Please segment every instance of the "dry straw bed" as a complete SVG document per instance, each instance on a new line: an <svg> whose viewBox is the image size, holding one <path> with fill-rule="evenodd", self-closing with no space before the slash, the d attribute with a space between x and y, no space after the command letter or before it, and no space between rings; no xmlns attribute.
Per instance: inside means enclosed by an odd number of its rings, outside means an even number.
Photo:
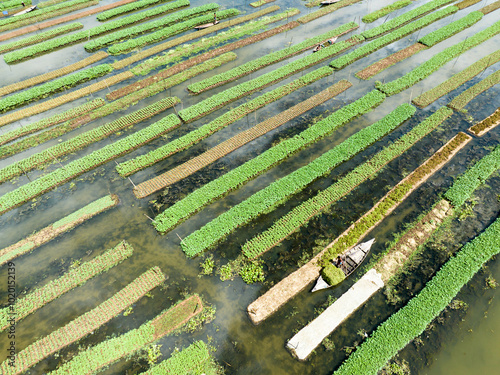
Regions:
<svg viewBox="0 0 500 375"><path fill-rule="evenodd" d="M0 96L6 95L19 90L34 86L65 75L88 66L105 58L109 56L105 51L100 51L75 63L59 69L46 73L9 85L0 88Z"/></svg>
<svg viewBox="0 0 500 375"><path fill-rule="evenodd" d="M219 159L249 142L284 124L289 121L345 91L353 85L350 82L343 80L302 102L280 113L229 139L167 172L160 175L150 180L137 185L133 192L139 197L143 197L151 194L161 189L177 182Z"/></svg>
<svg viewBox="0 0 500 375"><path fill-rule="evenodd" d="M116 293L110 298L91 310L73 320L64 326L54 331L30 345L16 355L15 366L9 366L8 361L4 361L0 366L4 375L11 375L23 373L28 369L45 358L52 354L92 333L100 327L121 313L128 307L136 302L147 293L165 281L165 277L158 267L154 267L141 275L125 287ZM77 372L70 372L73 374L79 373Z"/></svg>
<svg viewBox="0 0 500 375"><path fill-rule="evenodd" d="M46 243L66 232L85 222L95 216L119 204L119 200L117 195L110 195L99 199L89 204L82 208L22 240L4 249L0 250L0 266L21 255L25 254Z"/></svg>
<svg viewBox="0 0 500 375"><path fill-rule="evenodd" d="M0 117L0 126L3 126L12 122L50 110L64 104L86 96L101 90L108 88L113 85L135 76L131 72L127 71L107 78L83 88L60 96L18 111Z"/></svg>

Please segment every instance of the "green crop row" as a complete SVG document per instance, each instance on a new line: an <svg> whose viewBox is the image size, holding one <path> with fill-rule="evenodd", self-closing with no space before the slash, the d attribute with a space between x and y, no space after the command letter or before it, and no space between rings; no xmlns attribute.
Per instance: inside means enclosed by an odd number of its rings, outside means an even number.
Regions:
<svg viewBox="0 0 500 375"><path fill-rule="evenodd" d="M430 33L419 39L418 43L419 42L429 47L431 47L440 42L475 24L484 16L482 12L477 11L473 11L462 18L453 22L434 31Z"/></svg>
<svg viewBox="0 0 500 375"><path fill-rule="evenodd" d="M16 354L15 366L10 366L8 361L4 361L0 366L3 375L11 375L25 373L31 367L50 355L55 353L61 349L87 336L112 319L120 314L128 307L135 303L147 293L165 281L165 277L158 267L153 267L141 275L111 297L93 309L79 316L64 326L55 330L48 335L43 337ZM71 374L82 374L78 371L72 371Z"/></svg>
<svg viewBox="0 0 500 375"><path fill-rule="evenodd" d="M15 23L14 27L20 27L16 24L20 21L30 18L38 17L42 15L48 14L49 15L53 12L65 8L69 8L76 5L88 3L90 0L74 0L70 1L66 1L60 4L49 7L43 9L37 10L34 12L29 12L25 14L13 17L7 17L0 20L0 26L11 24ZM0 28L0 31L6 31L2 28Z"/></svg>
<svg viewBox="0 0 500 375"><path fill-rule="evenodd" d="M140 375L188 375L195 374L218 375L217 366L206 345L203 341L196 341L186 348L180 351L175 351L171 356L171 357L152 367Z"/></svg>
<svg viewBox="0 0 500 375"><path fill-rule="evenodd" d="M183 239L182 244L183 249L189 249L189 256L196 255L208 249L240 227L261 215L272 211L279 205L285 202L293 195L301 191L309 184L318 178L328 173L338 165L348 160L361 151L391 132L414 114L417 109L409 104L403 104L379 121L359 131L340 144L304 166L263 188L229 210L210 221L201 228Z"/></svg>
<svg viewBox="0 0 500 375"><path fill-rule="evenodd" d="M196 295L192 295L160 313L157 317L142 324L139 328L131 330L119 336L107 340L85 350L73 357L71 361L65 363L49 374L55 375L60 374L91 374L97 372L105 366L109 365L120 359L131 355L146 346L152 343L186 324L188 320L201 313L204 308L200 298Z"/></svg>
<svg viewBox="0 0 500 375"><path fill-rule="evenodd" d="M271 53L259 58L238 66L230 70L195 83L188 86L188 90L192 93L198 94L207 90L233 81L258 70L298 54L330 38L344 34L359 27L356 23L350 22L327 32L306 40L293 46L287 47L281 50Z"/></svg>
<svg viewBox="0 0 500 375"><path fill-rule="evenodd" d="M113 21L92 28L51 40L40 43L34 46L29 47L22 50L12 52L4 55L4 60L9 64L31 58L51 51L60 48L92 38L94 38L102 34L107 33L162 14L177 8L189 5L189 0L178 0L172 3Z"/></svg>
<svg viewBox="0 0 500 375"><path fill-rule="evenodd" d="M173 114L171 114L141 130L122 139L108 145L68 164L31 182L5 194L0 197L0 215L23 203L28 201L74 178L107 162L125 154L155 139L181 125L179 118Z"/></svg>
<svg viewBox="0 0 500 375"><path fill-rule="evenodd" d="M97 19L102 22L115 17L123 15L123 14L139 10L164 2L170 1L172 0L139 0L131 3L127 4L102 12L97 15Z"/></svg>
<svg viewBox="0 0 500 375"><path fill-rule="evenodd" d="M366 56L424 27L432 23L457 11L458 8L450 6L427 15L390 33L361 46L355 50L336 59L331 62L330 66L335 69L339 70L361 58Z"/></svg>
<svg viewBox="0 0 500 375"><path fill-rule="evenodd" d="M500 50L498 50L470 65L465 69L454 75L444 82L425 92L411 101L420 108L424 108L439 98L457 88L474 77L482 72L490 66L500 61Z"/></svg>
<svg viewBox="0 0 500 375"><path fill-rule="evenodd" d="M38 131L82 115L104 105L106 102L101 98L97 98L91 101L70 109L62 113L51 116L30 124L10 131L4 134L0 135L0 145L3 145L18 138Z"/></svg>
<svg viewBox="0 0 500 375"><path fill-rule="evenodd" d="M31 0L24 0L26 1L20 0L11 0L9 1L4 1L1 3L0 4L0 10L8 9L17 7L22 6L22 2L23 3L26 5L30 5L32 4Z"/></svg>
<svg viewBox="0 0 500 375"><path fill-rule="evenodd" d="M63 34L83 28L83 24L79 23L73 23L68 25L67 25L47 31L25 38L10 43L4 44L0 46L0 53L3 53L35 44L58 36Z"/></svg>
<svg viewBox="0 0 500 375"><path fill-rule="evenodd" d="M417 67L403 76L386 84L378 85L380 90L384 92L389 96L400 92L420 81L427 77L445 64L463 53L487 40L488 39L500 33L500 21L498 21L491 26L483 30L476 33L465 40L445 49L427 60Z"/></svg>
<svg viewBox="0 0 500 375"><path fill-rule="evenodd" d="M476 84L466 90L457 96L452 100L448 104L449 107L458 111L462 110L467 104L477 96L500 82L500 71L498 70L493 73Z"/></svg>
<svg viewBox="0 0 500 375"><path fill-rule="evenodd" d="M228 89L220 93L216 94L189 107L180 111L179 114L183 121L190 122L202 117L218 109L231 102L267 87L301 71L319 63L330 57L343 51L360 42L363 39L355 37L349 40L340 42L327 48L324 48L313 54L312 53L263 75Z"/></svg>
<svg viewBox="0 0 500 375"><path fill-rule="evenodd" d="M13 307L16 315L8 314L12 309L8 307L0 309L0 331L5 330L10 324L8 319L13 318L17 322L76 287L82 285L87 281L101 273L106 271L115 266L132 255L133 247L124 241L93 259L72 268L61 276L38 288L21 298L17 299Z"/></svg>
<svg viewBox="0 0 500 375"><path fill-rule="evenodd" d="M177 98L172 98L168 97L155 103L119 118L113 121L78 135L66 141L57 144L42 151L29 156L5 167L0 170L0 183L7 181L14 177L22 174L51 162L56 159L82 149L94 143L107 138L112 134L146 120L170 108L181 101Z"/></svg>
<svg viewBox="0 0 500 375"><path fill-rule="evenodd" d="M383 102L385 96L376 89L352 103L341 108L325 119L318 122L299 134L274 146L260 155L203 186L168 208L156 217L153 223L158 232L166 232L196 213L215 200L225 195L278 164L297 151L319 140L350 121L356 117L368 112ZM190 256L189 248L184 251Z"/></svg>
<svg viewBox="0 0 500 375"><path fill-rule="evenodd" d="M163 55L158 55L143 62L130 70L136 75L146 75L152 70L178 61L190 55L203 51L232 39L236 39L246 35L252 34L257 31L264 28L269 24L280 21L299 13L298 9L293 8L273 16L266 16L259 20L246 23L246 24L234 27L226 31L221 32L214 36L189 44L183 44Z"/></svg>
<svg viewBox="0 0 500 375"><path fill-rule="evenodd" d="M362 0L343 0L338 2L321 8L297 19L298 22L303 24L314 20L325 15L333 12L341 8L360 2ZM309 7L315 6L319 5L322 0L316 0L304 4Z"/></svg>
<svg viewBox="0 0 500 375"><path fill-rule="evenodd" d="M321 265L326 266L345 250L355 245L371 230L395 208L399 205L406 196L432 174L439 165L448 160L453 155L457 148L462 146L472 138L461 132L456 136L441 149L433 155L416 169L405 179L399 183L389 192L369 211L358 220L350 227L326 250L321 259Z"/></svg>
<svg viewBox="0 0 500 375"><path fill-rule="evenodd" d="M214 21L214 15L210 13L175 24L166 28L163 28L153 33L148 34L144 36L129 40L122 43L115 44L108 48L108 53L115 55L123 54L129 52L134 49L156 43L176 35L182 32L192 29L196 26L203 24L210 23ZM236 9L228 9L215 12L218 20L221 20L238 15L240 12Z"/></svg>
<svg viewBox="0 0 500 375"><path fill-rule="evenodd" d="M454 112L448 108L443 107L393 143L385 148L368 160L354 169L332 185L296 207L276 221L265 231L245 243L242 248L243 253L249 258L256 258L282 241L299 228L308 223L310 219L348 194L361 183L374 176L392 160L400 155L433 130Z"/></svg>
<svg viewBox="0 0 500 375"><path fill-rule="evenodd" d="M10 246L0 250L0 266L17 257L27 253L44 244L50 241L59 235L72 229L81 223L110 208L116 206L119 202L118 196L114 195L108 195L93 202L65 217L20 241Z"/></svg>
<svg viewBox="0 0 500 375"><path fill-rule="evenodd" d="M75 86L79 84L96 78L105 75L113 70L112 66L108 64L102 64L71 74L31 88L8 96L0 100L0 114L9 110L48 96L52 94Z"/></svg>
<svg viewBox="0 0 500 375"><path fill-rule="evenodd" d="M471 195L475 189L485 182L486 179L493 173L500 169L500 146L497 146L493 151L484 157L471 167L454 182L452 186L443 196L452 203L456 207L460 207Z"/></svg>
<svg viewBox="0 0 500 375"><path fill-rule="evenodd" d="M210 11L214 11L219 8L215 2L197 7L184 9L156 20L132 26L125 29L114 32L89 42L84 45L85 50L88 52L92 52L112 44L132 38L141 34L150 32L170 26L175 25L181 21L192 18ZM189 5L189 0L182 0L183 2L178 4L176 8L183 6ZM173 3L169 6L173 6L177 3Z"/></svg>
<svg viewBox="0 0 500 375"><path fill-rule="evenodd" d="M449 3L453 2L453 0L432 0L419 7L413 9L406 12L401 15L394 18L380 25L365 31L361 34L366 38L373 38L393 30L402 26L412 21L417 18L421 17L426 14Z"/></svg>
<svg viewBox="0 0 500 375"><path fill-rule="evenodd" d="M176 153L186 149L250 113L264 106L281 98L298 89L316 81L332 73L332 70L327 67L323 67L307 74L302 77L295 80L288 84L279 87L233 109L218 117L209 123L202 126L190 132L185 135L143 155L119 164L116 169L121 176L127 176L154 164Z"/></svg>
<svg viewBox="0 0 500 375"><path fill-rule="evenodd" d="M361 375L376 374L387 362L412 340L421 334L428 326L451 301L491 257L499 253L500 249L500 219L496 219L484 232L467 244L439 270L420 292L417 296L411 299L408 304L395 313L379 326L371 336L335 371L333 375Z"/></svg>
<svg viewBox="0 0 500 375"><path fill-rule="evenodd" d="M405 7L413 3L412 2L411 0L399 0L395 2L378 10L363 16L362 21L365 23L369 23L373 22L378 19L385 16L394 11Z"/></svg>

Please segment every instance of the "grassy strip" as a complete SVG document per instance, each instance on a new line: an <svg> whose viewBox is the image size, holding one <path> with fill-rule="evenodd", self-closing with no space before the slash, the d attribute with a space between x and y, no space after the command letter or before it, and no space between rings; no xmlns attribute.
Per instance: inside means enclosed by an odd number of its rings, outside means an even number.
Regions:
<svg viewBox="0 0 500 375"><path fill-rule="evenodd" d="M407 24L412 21L447 4L453 2L453 0L432 0L420 6L408 11L380 25L365 31L361 34L366 38L373 38L381 35Z"/></svg>
<svg viewBox="0 0 500 375"><path fill-rule="evenodd" d="M477 11L473 11L465 16L428 34L423 37L417 41L429 47L431 47L440 42L475 24L484 16L482 12Z"/></svg>
<svg viewBox="0 0 500 375"><path fill-rule="evenodd" d="M70 230L98 214L103 212L117 205L119 202L118 196L114 195L109 195L92 202L84 207L61 219L20 241L4 249L0 250L0 266L21 255L25 254L50 241L61 234Z"/></svg>
<svg viewBox="0 0 500 375"><path fill-rule="evenodd" d="M445 49L442 52L438 53L414 69L403 76L397 79L387 83L378 85L378 88L389 96L400 92L404 90L427 77L451 60L459 56L470 49L480 44L490 38L500 33L500 21L497 21L495 24L483 30L476 33L465 40Z"/></svg>
<svg viewBox="0 0 500 375"><path fill-rule="evenodd" d="M460 9L464 9L475 4L483 0L464 0L454 4Z"/></svg>
<svg viewBox="0 0 500 375"><path fill-rule="evenodd" d="M275 11L280 8L277 6L272 6L256 12L240 17L228 21L222 22L209 28L185 35L139 52L129 57L120 60L113 63L113 67L116 69L121 69L131 64L171 48L214 32L225 28L243 23Z"/></svg>
<svg viewBox="0 0 500 375"><path fill-rule="evenodd" d="M157 16L175 9L189 5L189 0L178 0L172 3L143 12L113 21L82 31L52 40L43 42L25 49L8 53L4 55L4 60L9 64L15 63L41 55L63 47L83 41L121 28L126 27L138 22L144 21L150 18Z"/></svg>
<svg viewBox="0 0 500 375"><path fill-rule="evenodd" d="M402 61L427 48L427 47L420 43L415 43L384 58L376 62L360 71L355 74L356 77L367 80L384 70L397 63Z"/></svg>
<svg viewBox="0 0 500 375"><path fill-rule="evenodd" d="M235 205L183 239L182 246L188 256L194 256L210 248L240 227L248 223L261 215L272 211L277 207L285 202L293 195L303 190L306 186L329 172L342 163L347 161L366 148L391 132L412 116L416 111L415 107L408 104L403 104L377 122L361 130L330 150L304 166L274 182L255 193L240 203Z"/></svg>
<svg viewBox="0 0 500 375"><path fill-rule="evenodd" d="M353 224L326 249L322 254L320 262L323 266L327 265L329 261L333 260L347 249L355 245L370 231L377 225L399 205L412 192L430 177L439 168L451 159L460 147L461 148L472 139L464 133L460 133L451 140L393 188L364 215Z"/></svg>
<svg viewBox="0 0 500 375"><path fill-rule="evenodd" d="M373 108L381 104L386 97L376 89L352 103L341 108L325 119L314 124L299 134L290 139L281 142L260 155L215 180L211 181L168 208L156 217L153 224L158 231L164 233L187 219L215 200L226 195L231 191L238 188L243 184L254 178L280 163L292 154L314 143L347 123L356 117L368 112Z"/></svg>
<svg viewBox="0 0 500 375"><path fill-rule="evenodd" d="M103 12L97 15L97 19L102 22L106 21L112 18L131 12L149 7L153 5L159 4L163 2L172 1L170 0L139 0L132 3L123 5Z"/></svg>
<svg viewBox="0 0 500 375"><path fill-rule="evenodd" d="M30 5L32 4L31 0L27 0L23 2L23 0L11 0L9 1L5 1L1 3L0 4L0 10L8 9L17 7L22 6L22 2L23 3L26 5Z"/></svg>
<svg viewBox="0 0 500 375"><path fill-rule="evenodd" d="M147 371L140 374L142 375L181 375L202 374L215 375L219 374L218 367L210 353L206 344L202 341L197 341L181 351L175 351L171 356L171 357L152 367Z"/></svg>
<svg viewBox="0 0 500 375"><path fill-rule="evenodd" d="M500 71L498 70L493 73L457 96L452 100L448 104L449 107L457 111L459 111L464 108L467 104L477 96L500 82Z"/></svg>
<svg viewBox="0 0 500 375"><path fill-rule="evenodd" d="M85 283L92 278L106 271L115 266L132 255L133 247L124 241L112 248L102 254L88 261L71 268L61 276L38 288L16 301L12 308L10 306L0 309L0 332L9 327L11 321L17 322L73 289ZM15 310L15 316L8 313Z"/></svg>
<svg viewBox="0 0 500 375"><path fill-rule="evenodd" d="M41 8L39 9L45 8L49 6L50 6L61 3L68 0L49 0L47 1L40 2L37 4L37 8Z"/></svg>
<svg viewBox="0 0 500 375"><path fill-rule="evenodd" d="M477 136L481 136L496 126L500 124L500 108L498 108L493 114L489 116L485 119L479 122L472 126L468 129L471 133L473 133Z"/></svg>
<svg viewBox="0 0 500 375"><path fill-rule="evenodd" d="M415 98L411 101L418 107L423 108L429 105L439 98L449 93L482 72L490 66L500 61L500 49L470 65L465 69L454 75L450 78L437 86Z"/></svg>
<svg viewBox="0 0 500 375"><path fill-rule="evenodd" d="M70 180L107 162L125 154L155 139L181 125L178 116L171 114L141 130L122 139L108 145L68 164L31 182L5 194L0 197L0 215L23 203L28 201Z"/></svg>
<svg viewBox="0 0 500 375"><path fill-rule="evenodd" d="M310 22L325 15L329 14L337 10L346 6L354 4L359 2L362 0L344 0L321 8L314 12L308 14L297 19L298 22L302 24ZM323 0L314 1L315 5L314 6L319 4ZM307 6L311 6L312 2L304 4Z"/></svg>
<svg viewBox="0 0 500 375"><path fill-rule="evenodd" d="M478 10L481 12L486 15L500 8L500 0L498 0L494 2Z"/></svg>
<svg viewBox="0 0 500 375"><path fill-rule="evenodd" d="M60 35L83 28L83 24L79 23L74 23L57 28L29 37L10 43L5 44L0 46L0 53L3 53L21 48L35 44L49 39L54 38Z"/></svg>
<svg viewBox="0 0 500 375"><path fill-rule="evenodd" d="M77 341L87 336L112 319L120 314L128 307L135 303L147 293L164 282L166 278L158 267L154 267L145 272L111 297L93 309L76 318L67 324L33 343L20 352L16 354L15 366L9 366L8 361L4 361L0 366L4 375L24 373L28 369L48 356ZM77 374L82 372L74 370L71 374Z"/></svg>
<svg viewBox="0 0 500 375"><path fill-rule="evenodd" d="M464 204L465 201L470 198L475 189L485 182L486 179L493 173L500 169L500 146L497 146L494 150L480 160L470 168L455 181L452 186L443 196L452 203L455 207L459 207Z"/></svg>
<svg viewBox="0 0 500 375"><path fill-rule="evenodd" d="M317 64L345 50L358 43L362 40L355 36L348 40L337 43L327 48L324 48L313 54L312 53L263 75L223 91L180 111L179 115L184 122L191 122L204 116L226 105L231 102L267 87L301 71Z"/></svg>
<svg viewBox="0 0 500 375"><path fill-rule="evenodd" d="M65 9L49 14L40 16L20 22L16 22L15 25L8 25L10 29L28 25L30 26L6 34L0 35L0 41L2 41L28 33L41 30L42 29L78 19L109 9L125 4L130 3L137 0L122 0L99 7L91 9L78 13L73 14L53 20L41 23L37 23L49 18L55 17L72 12L80 9L98 4L98 0L92 0L84 3L75 5L71 8ZM0 28L0 31L4 31L5 26ZM36 21L37 25L33 25Z"/></svg>
<svg viewBox="0 0 500 375"><path fill-rule="evenodd" d="M46 83L42 85L34 87L6 97L0 100L0 113L5 112L12 109L43 98L58 92L78 85L82 83L105 75L113 70L112 66L108 64L101 64L57 79Z"/></svg>
<svg viewBox="0 0 500 375"><path fill-rule="evenodd" d="M362 17L362 21L365 23L370 23L393 12L393 11L398 10L412 4L412 0L399 0L395 2L378 10L368 14Z"/></svg>
<svg viewBox="0 0 500 375"><path fill-rule="evenodd" d="M0 96L6 95L16 91L37 85L73 72L108 57L108 53L101 51L77 62L56 70L33 77L28 79L5 86L0 88Z"/></svg>
<svg viewBox="0 0 500 375"><path fill-rule="evenodd" d="M207 13L208 12L214 12L218 9L218 5L215 2L197 7L184 9L168 15L160 19L132 26L122 30L114 32L98 39L89 42L84 45L84 47L87 52L91 52L118 42L132 38L139 35L168 27L169 30L175 30L175 25L182 21L191 19ZM184 29L179 29L179 32L186 30ZM213 22L213 15L211 19Z"/></svg>
<svg viewBox="0 0 500 375"><path fill-rule="evenodd" d="M74 374L83 373L88 374L97 372L104 367L109 365L120 359L131 355L146 346L180 328L190 320L203 311L204 307L202 302L199 296L195 294L188 297L170 308L165 310L155 318L147 322L142 324L139 328L131 330L120 336L109 339L81 352L70 361L64 364L49 374Z"/></svg>
<svg viewBox="0 0 500 375"><path fill-rule="evenodd" d="M70 1L66 1L63 3L52 6L42 9L40 9L34 12L29 12L15 17L11 17L0 19L0 32L4 31L9 29L1 27L7 25L12 24L13 28L19 27L18 23L28 19L32 22L37 22L32 18L37 18L43 15L48 15L49 17L53 17L55 12L59 10L64 8L71 9L75 6L82 4L88 3L88 0L74 0Z"/></svg>
<svg viewBox="0 0 500 375"><path fill-rule="evenodd" d="M236 121L246 115L299 89L328 75L332 72L328 67L324 67L295 80L288 84L279 87L233 109L218 117L207 124L203 125L199 128L192 131L181 137L145 154L132 159L118 165L117 170L121 176L127 176L152 165L176 153L186 149Z"/></svg>
<svg viewBox="0 0 500 375"><path fill-rule="evenodd" d="M12 130L4 134L0 135L0 145L3 145L16 139L24 136L47 128L60 123L83 115L101 106L105 105L105 101L101 98L97 98L91 101L70 109L66 111L38 121L34 123ZM0 158L3 153L2 148L0 148Z"/></svg>
<svg viewBox="0 0 500 375"><path fill-rule="evenodd" d="M263 19L250 22L244 25L232 28L223 33L193 43L189 45L184 44L178 47L174 50L168 51L166 55L156 56L143 62L130 70L137 75L146 75L152 70L172 63L180 61L186 57L199 52L207 50L212 47L232 39L236 39L246 35L252 34L272 23L280 21L299 13L297 9L293 8L273 16L264 17ZM217 25L207 29L211 33L217 30ZM230 43L239 48L247 44ZM193 34L198 37L202 36L201 32L197 32ZM233 50L234 49L226 49L221 53ZM281 30L279 27L274 30ZM283 25L282 28L287 25Z"/></svg>
<svg viewBox="0 0 500 375"><path fill-rule="evenodd" d="M64 104L107 88L117 83L118 83L135 76L131 72L127 71L114 75L88 86L71 92L35 105L0 117L0 126L3 126L12 122L50 110Z"/></svg>
<svg viewBox="0 0 500 375"><path fill-rule="evenodd" d="M94 143L102 140L119 131L137 124L150 118L166 110L181 101L177 98L170 98L168 97L155 103L119 118L113 121L78 135L66 141L59 143L40 152L31 155L26 158L0 169L0 183L7 181L14 177L24 174L31 170L42 166L54 161L56 159L82 149Z"/></svg>
<svg viewBox="0 0 500 375"><path fill-rule="evenodd" d="M144 197L181 180L213 162L234 151L238 148L276 128L346 90L352 85L350 82L343 80L315 95L262 122L247 130L240 133L182 164L166 172L140 184L134 188L134 194L138 197Z"/></svg>
<svg viewBox="0 0 500 375"><path fill-rule="evenodd" d="M277 1L275 0L260 0L250 3L250 7L251 6L256 8L269 3L272 2Z"/></svg>
<svg viewBox="0 0 500 375"><path fill-rule="evenodd" d="M205 79L190 85L187 87L188 91L194 94L199 94L210 89L220 86L238 79L253 72L283 60L289 58L309 49L317 44L333 37L342 35L360 27L355 22L350 22L327 32L314 37L297 44L269 54L241 65L230 70Z"/></svg>
<svg viewBox="0 0 500 375"><path fill-rule="evenodd" d="M331 62L330 66L337 70L341 69L350 64L400 39L415 32L415 31L427 26L438 20L451 14L459 10L455 6L450 6L427 15L390 33L361 46L355 50L336 59Z"/></svg>
<svg viewBox="0 0 500 375"><path fill-rule="evenodd" d="M392 357L412 340L423 332L426 328L450 302L467 282L474 276L489 259L500 251L500 218L493 222L483 233L467 244L439 270L420 292L417 296L411 299L408 304L394 314L377 328L375 332L335 371L333 375L343 375L376 374L387 362Z"/></svg>
<svg viewBox="0 0 500 375"><path fill-rule="evenodd" d="M123 54L142 47L162 41L185 31L192 29L197 26L213 22L215 16L210 13L178 23L166 28L161 29L153 33L148 34L144 36L129 40L122 43L114 44L108 49L108 53L115 55ZM229 9L225 10L220 10L216 12L217 20L221 20L235 16L239 14L238 9Z"/></svg>
<svg viewBox="0 0 500 375"><path fill-rule="evenodd" d="M270 228L243 244L242 250L245 256L252 259L258 257L281 242L300 227L306 225L310 219L348 194L361 183L374 176L392 160L400 155L433 130L453 113L449 108L442 107L392 144L386 147L370 159L355 168L345 176L324 190L320 191L317 195L304 202L274 222Z"/></svg>

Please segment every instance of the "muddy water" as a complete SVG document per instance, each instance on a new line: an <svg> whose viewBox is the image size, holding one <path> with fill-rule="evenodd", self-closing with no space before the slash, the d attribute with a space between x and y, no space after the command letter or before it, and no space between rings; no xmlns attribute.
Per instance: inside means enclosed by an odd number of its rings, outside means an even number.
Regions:
<svg viewBox="0 0 500 375"><path fill-rule="evenodd" d="M18 351L102 302L152 266L159 266L168 278L164 287L155 289L153 298L143 298L134 306L132 315L118 317L77 344L72 345L33 368L32 374L47 373L78 350L137 327L188 293L197 292L217 309L216 320L196 333L167 337L159 341L165 359L175 347L185 347L198 338L210 342L217 350L214 355L230 374L328 374L338 367L349 349L362 341L361 330L369 332L399 307L388 304L383 294L379 294L330 336L336 350L328 351L321 345L306 363L296 362L284 347L287 340L318 314L317 310L330 296L337 298L350 287L360 274L355 275L337 288L312 295L304 291L267 321L255 328L244 313L247 305L310 257L315 243L333 239L365 212L393 186L458 132L470 126L465 116L457 114L407 153L395 160L375 178L363 184L350 195L264 256L267 281L263 284L247 285L239 278L222 283L216 275L199 277L199 264L211 253L218 267L237 257L243 243L253 235L269 227L275 219L331 183L404 133L437 108L436 104L418 112L415 120L408 121L390 135L308 187L272 213L264 215L227 238L222 244L202 257L187 259L180 249L179 240L256 191L312 160L356 132L383 117L398 105L441 82L499 47L499 39L495 38L463 55L411 89L389 98L373 112L361 117L210 206L164 236L157 235L148 219L190 192L267 149L273 143L302 131L310 124L373 89L373 80L359 81L353 74L384 56L415 42L417 35L411 35L306 88L302 89L231 125L191 148L132 176L134 182L139 183L177 165L342 79L349 79L354 85L348 91L253 142L164 191L142 200L134 199L130 182L118 176L111 162L0 217L0 248L4 248L109 192L119 194L120 205L15 261L18 293L28 292L66 272L73 261L90 259L124 239L134 245L134 255L117 266L56 300L16 325L16 347ZM411 345L400 354L407 358L414 373L440 374L464 360L472 368L481 368L488 373L496 372L494 353L499 350L490 331L498 325L498 290L483 289L486 273L474 279L461 297L470 305L467 312L453 314L434 330L421 348L414 351ZM497 143L500 133L498 129L480 139L475 139L446 166L421 187L372 233L378 239L372 254L383 252L385 242L434 203L455 177ZM370 0L344 8L309 24L236 51L239 60L199 76L198 80L333 28L392 2ZM82 44L78 44L10 67L0 60L1 84L8 84L75 62L87 55ZM182 107L277 68L273 66L198 97L188 96L185 90L190 81L147 99L124 111L91 123L71 133L0 162L2 166L138 109L166 96L176 95L182 98ZM449 245L449 249L472 238L494 219L500 210L496 197L500 188L495 179L480 194L474 217L453 226L454 240ZM499 17L494 13L487 16L473 28L382 72L376 79L389 81L426 60L427 53L439 51L492 24ZM421 257L426 263L403 286L402 301L419 290L447 256L430 250ZM116 161L120 162L144 153L210 121L228 109L221 109L201 120L186 125ZM473 119L485 118L500 105L498 90L490 90L466 106ZM159 115L66 158L62 163L76 159L148 125L163 116ZM137 357L108 368L107 374L139 373L147 368L146 360ZM68 105L1 128L3 132L73 107ZM275 2L282 8L298 7L303 15L313 11L297 0ZM236 7L248 13L254 11L245 1L219 1L224 8ZM1 195L29 181L22 176L14 182L0 185ZM4 360L9 339L4 331L0 336L0 360ZM5 266L0 271L0 299L4 305L6 272ZM499 263L497 259L487 265L493 277L500 281ZM31 180L61 166L55 163L42 170L29 173ZM472 83L468 83L437 102L442 106ZM423 35L450 21L441 20L419 32ZM88 28L99 24L93 16L80 21ZM454 20L482 6L483 2L455 15ZM361 30L383 23L383 18L368 26L361 23ZM483 72L484 77L499 68L497 64ZM463 356L462 341L472 350ZM245 98L229 105L233 108L249 99ZM419 0L397 14L420 5ZM166 203L162 208L155 207L153 200ZM116 57L110 57L98 63L111 63ZM300 73L283 81L289 82L298 77ZM192 0L192 6L201 5L201 1ZM108 91L93 95L103 97Z"/></svg>

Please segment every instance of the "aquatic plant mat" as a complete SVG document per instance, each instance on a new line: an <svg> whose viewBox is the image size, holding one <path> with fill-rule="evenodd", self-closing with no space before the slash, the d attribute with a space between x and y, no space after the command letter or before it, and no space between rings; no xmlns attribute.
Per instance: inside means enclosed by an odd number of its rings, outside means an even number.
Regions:
<svg viewBox="0 0 500 375"><path fill-rule="evenodd" d="M16 355L15 366L10 366L6 360L0 366L4 375L11 375L23 373L28 369L48 356L77 341L88 335L121 313L127 308L136 302L147 293L164 282L166 278L158 267L154 267L145 272L110 298L91 310L73 320L67 324L35 342L24 349ZM74 374L83 373L74 369L69 373Z"/></svg>
<svg viewBox="0 0 500 375"><path fill-rule="evenodd" d="M143 324L138 328L130 331L120 336L102 342L80 353L70 361L64 364L54 371L49 373L54 375L59 374L93 373L107 366L124 357L131 355L147 345L148 345L180 328L192 318L201 313L204 308L202 301L198 295L191 295L184 300L159 314L157 317Z"/></svg>
<svg viewBox="0 0 500 375"><path fill-rule="evenodd" d="M16 322L24 318L62 295L83 284L90 279L118 264L132 255L134 249L127 242L123 241L116 246L91 260L72 267L63 275L45 285L38 288L21 298L17 299L13 307L6 307L0 310L0 331L4 330L9 326L12 321ZM15 315L12 316L8 311L15 311Z"/></svg>
<svg viewBox="0 0 500 375"><path fill-rule="evenodd" d="M116 206L119 202L118 195L108 195L89 204L69 215L59 220L39 231L16 243L4 249L0 250L0 266L19 256L23 255L48 242L65 232L69 231L78 225L83 223L96 215Z"/></svg>
<svg viewBox="0 0 500 375"><path fill-rule="evenodd" d="M416 43L412 45L392 54L388 57L384 58L362 70L356 73L355 76L361 79L365 79L366 80L395 64L402 61L427 48L426 46L420 43Z"/></svg>
<svg viewBox="0 0 500 375"><path fill-rule="evenodd" d="M319 277L321 268L320 263L323 257L331 258L346 251L359 242L399 205L407 197L454 156L460 150L471 140L470 136L460 133L446 144L419 167L401 181L380 200L366 213L306 264L286 277L249 305L247 309L250 318L254 324L258 324L267 318Z"/></svg>
<svg viewBox="0 0 500 375"><path fill-rule="evenodd" d="M266 120L243 132L238 134L214 147L182 164L154 178L144 182L134 187L134 194L138 197L144 197L181 180L230 153L251 141L282 125L296 117L308 111L318 105L336 96L352 86L350 82L343 80L304 101Z"/></svg>
<svg viewBox="0 0 500 375"><path fill-rule="evenodd" d="M497 255L500 250L500 219L496 219L484 232L468 243L453 257L445 264L417 295L409 301L407 305L400 309L378 327L334 373L336 375L376 374L387 362L412 340L423 332L427 327L439 314L492 256Z"/></svg>

